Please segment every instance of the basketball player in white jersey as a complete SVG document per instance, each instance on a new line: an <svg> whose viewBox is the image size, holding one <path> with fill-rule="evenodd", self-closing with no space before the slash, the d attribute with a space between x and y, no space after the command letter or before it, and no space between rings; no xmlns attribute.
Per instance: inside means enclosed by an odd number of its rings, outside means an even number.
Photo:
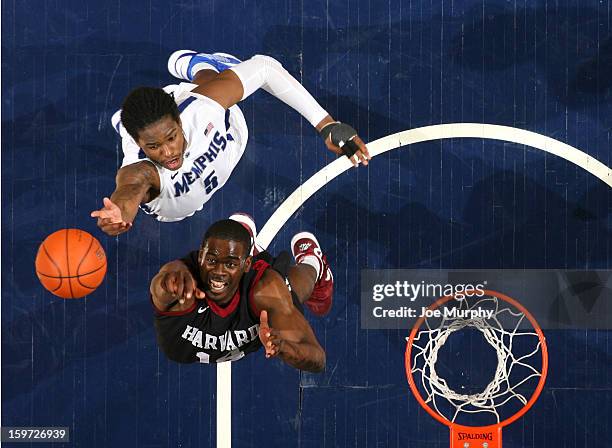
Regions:
<svg viewBox="0 0 612 448"><path fill-rule="evenodd" d="M90 214L98 220L98 226L109 235L118 235L130 229L139 207L145 212L164 222L178 221L190 216L202 208L214 192L224 185L242 156L248 140L248 129L243 115L236 104L257 90L262 88L296 110L312 124L324 139L327 147L338 155L343 154L350 158L354 165L367 164L370 157L366 147L353 128L332 118L303 87L274 58L258 55L243 62L230 55L197 53L189 50L180 50L173 53L168 62L169 71L174 76L189 82L160 88L141 87L131 92L125 100L121 110L113 116L113 125L121 136L124 155L123 163L116 176L116 188L110 197L103 199L104 207Z"/></svg>

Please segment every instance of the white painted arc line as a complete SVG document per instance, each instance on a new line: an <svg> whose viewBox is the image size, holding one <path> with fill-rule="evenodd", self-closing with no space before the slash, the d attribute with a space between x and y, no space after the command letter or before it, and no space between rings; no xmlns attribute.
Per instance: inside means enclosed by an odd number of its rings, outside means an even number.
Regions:
<svg viewBox="0 0 612 448"><path fill-rule="evenodd" d="M216 448L231 448L231 408L231 362L223 362L217 364L216 375L217 384L216 409Z"/></svg>
<svg viewBox="0 0 612 448"><path fill-rule="evenodd" d="M451 123L428 126L404 131L381 138L368 144L368 149L372 158L380 154L404 146L434 140L452 138L480 138L497 140L530 146L560 157L582 168L612 187L612 170L604 164L580 150L557 140L529 131L507 126L477 123ZM291 194L276 210L261 230L258 236L258 243L261 247L266 248L289 218L298 210L300 206L322 187L353 166L346 157L341 157L332 162L315 174Z"/></svg>

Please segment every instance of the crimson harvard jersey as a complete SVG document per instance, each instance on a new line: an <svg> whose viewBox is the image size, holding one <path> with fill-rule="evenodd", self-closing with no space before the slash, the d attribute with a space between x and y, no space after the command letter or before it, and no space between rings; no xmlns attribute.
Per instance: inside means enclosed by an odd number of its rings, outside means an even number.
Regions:
<svg viewBox="0 0 612 448"><path fill-rule="evenodd" d="M261 278L265 271L270 267L271 257L265 252L256 257L250 270L243 275L239 287L227 306L222 307L209 300L196 300L193 307L186 311L155 311L155 327L159 346L169 359L183 363L208 363L238 360L251 352L258 350L262 346L259 337L259 318L251 304L254 287ZM198 283L198 288L204 291L204 286L200 279L198 265L198 252L194 251L182 260L187 266Z"/></svg>

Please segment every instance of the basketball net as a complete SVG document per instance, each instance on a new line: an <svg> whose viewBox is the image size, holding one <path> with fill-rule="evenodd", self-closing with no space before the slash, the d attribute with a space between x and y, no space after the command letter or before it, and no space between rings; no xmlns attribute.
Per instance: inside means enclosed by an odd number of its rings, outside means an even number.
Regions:
<svg viewBox="0 0 612 448"><path fill-rule="evenodd" d="M547 373L548 359L545 338L537 322L521 304L509 297L494 291L486 291L482 297L469 296L458 300L452 296L443 297L427 309L440 311L439 316L421 317L414 326L408 340L406 354L406 369L410 388L421 405L434 418L450 427L451 433L450 448L501 448L501 428L523 416L535 402L543 388ZM495 350L497 362L493 379L480 392L468 394L458 392L449 387L447 381L439 375L436 368L440 351L453 333L465 329L474 329L480 332L488 344ZM475 414L480 414L492 422L485 426L469 426L458 421L469 420ZM535 389L529 399L524 390L537 381ZM504 409L520 409L504 420ZM492 311L489 317L481 317L482 310ZM444 309L457 309L452 313L446 313Z"/></svg>

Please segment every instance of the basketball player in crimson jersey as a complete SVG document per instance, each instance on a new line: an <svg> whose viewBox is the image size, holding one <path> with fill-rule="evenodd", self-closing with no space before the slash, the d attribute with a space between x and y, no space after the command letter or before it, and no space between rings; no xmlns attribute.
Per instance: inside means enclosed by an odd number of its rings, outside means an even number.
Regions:
<svg viewBox="0 0 612 448"><path fill-rule="evenodd" d="M108 235L117 235L130 229L139 208L161 221L178 221L190 216L202 208L211 196L225 184L244 152L248 138L248 131L244 117L237 104L257 90L262 88L295 109L318 130L330 151L348 156L355 166L359 163L367 164L370 156L365 145L354 129L333 119L302 86L274 58L258 55L243 62L230 55L218 53L212 54L197 53L189 50L180 50L173 53L168 62L168 69L173 76L189 82L165 87L164 89L143 87L133 90L125 100L121 110L113 116L113 125L122 138L124 158L116 177L116 188L110 197L103 199L103 208L90 214L98 220L98 226Z"/></svg>
<svg viewBox="0 0 612 448"><path fill-rule="evenodd" d="M255 225L247 215L235 215L229 219L216 222L206 232L201 247L184 258L167 263L152 280L150 288L155 314L155 327L159 346L169 359L183 363L207 363L235 361L264 346L267 358L278 357L291 366L303 370L319 372L325 368L325 353L303 315L302 302L316 315L325 315L331 307L333 290L333 277L326 258L322 254L315 236L306 232L295 235L290 246L297 265L290 266L289 255L285 252L274 259L266 252L250 255L254 243Z"/></svg>

